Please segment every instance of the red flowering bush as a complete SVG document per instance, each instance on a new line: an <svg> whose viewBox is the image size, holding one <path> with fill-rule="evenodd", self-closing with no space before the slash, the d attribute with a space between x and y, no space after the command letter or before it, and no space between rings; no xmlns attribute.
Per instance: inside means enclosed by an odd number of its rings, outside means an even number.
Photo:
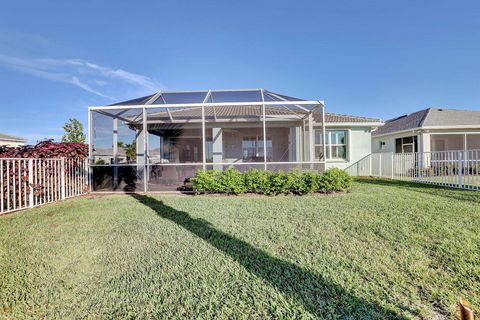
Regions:
<svg viewBox="0 0 480 320"><path fill-rule="evenodd" d="M88 145L83 143L75 142L61 142L59 143L48 140L41 142L34 146L8 147L4 146L0 146L0 158L59 158L63 157L68 158L74 158L85 159L88 155Z"/></svg>
<svg viewBox="0 0 480 320"><path fill-rule="evenodd" d="M28 196L32 190L35 197L35 203L43 203L59 197L61 192L60 185L61 175L60 164L60 160L48 160L56 158L65 158L64 167L66 187L68 191L73 186L79 188L80 183L78 177L85 177L84 159L88 158L88 145L76 142L64 142L58 143L49 140L41 142L34 146L8 147L0 146L0 162L3 190L0 199L3 205L3 210L9 210L27 206L28 202ZM32 171L31 173L27 159L35 159L31 164ZM34 177L32 184L28 182L29 173ZM5 160L5 158L14 158L20 160Z"/></svg>

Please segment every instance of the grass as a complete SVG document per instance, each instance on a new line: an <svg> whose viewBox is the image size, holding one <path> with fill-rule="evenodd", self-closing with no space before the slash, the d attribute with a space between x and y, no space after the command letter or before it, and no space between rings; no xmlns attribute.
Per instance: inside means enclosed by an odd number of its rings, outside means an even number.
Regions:
<svg viewBox="0 0 480 320"><path fill-rule="evenodd" d="M247 196L233 197L211 196L135 196L121 195L80 198L0 217L0 318L37 318L59 319L82 318L282 318L400 319L421 318L453 318L459 297L468 298L476 308L480 308L480 194L472 191L450 190L409 183L375 179L356 181L351 193L331 196L277 197Z"/></svg>

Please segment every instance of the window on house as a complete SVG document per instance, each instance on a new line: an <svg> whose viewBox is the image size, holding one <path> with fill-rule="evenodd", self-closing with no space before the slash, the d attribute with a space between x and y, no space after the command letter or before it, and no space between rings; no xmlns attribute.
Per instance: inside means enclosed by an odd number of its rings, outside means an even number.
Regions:
<svg viewBox="0 0 480 320"><path fill-rule="evenodd" d="M242 148L243 160L256 161L263 161L264 153L264 147L263 140L261 136L252 136L250 137L244 137L242 143ZM272 159L272 142L271 137L267 137L266 143L267 153L267 159Z"/></svg>
<svg viewBox="0 0 480 320"><path fill-rule="evenodd" d="M417 152L418 150L417 141L417 137L415 136L411 136L409 137L397 138L395 141L395 152L398 153L410 153Z"/></svg>
<svg viewBox="0 0 480 320"><path fill-rule="evenodd" d="M379 141L379 150L385 150L386 148L386 142L384 141Z"/></svg>
<svg viewBox="0 0 480 320"><path fill-rule="evenodd" d="M347 150L348 146L347 141L347 135L348 135L346 130L327 130L326 133L326 160L347 160ZM315 158L318 160L322 158L323 152L323 135L321 130L315 130L315 141L314 145L315 151Z"/></svg>

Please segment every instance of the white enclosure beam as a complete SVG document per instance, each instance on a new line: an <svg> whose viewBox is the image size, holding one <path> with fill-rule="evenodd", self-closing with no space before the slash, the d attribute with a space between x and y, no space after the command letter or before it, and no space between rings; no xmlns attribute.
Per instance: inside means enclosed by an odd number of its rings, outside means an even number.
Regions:
<svg viewBox="0 0 480 320"><path fill-rule="evenodd" d="M167 110L166 108L168 114L171 121L173 121L173 117L168 107ZM167 104L165 99L163 95L164 94L161 94L161 98L164 103L164 105Z"/></svg>
<svg viewBox="0 0 480 320"><path fill-rule="evenodd" d="M148 192L148 181L149 177L148 168L147 163L148 165L148 131L147 116L147 112L145 106L142 111L143 115L143 147L144 161L143 165L144 165L143 171L144 185L144 192Z"/></svg>
<svg viewBox="0 0 480 320"><path fill-rule="evenodd" d="M206 167L206 139L205 120L205 107L202 106L202 110L201 108L202 114L202 161L203 165L202 166L205 171Z"/></svg>
<svg viewBox="0 0 480 320"><path fill-rule="evenodd" d="M262 110L263 134L263 141L264 161L264 168L266 171L267 167L267 152L266 133L266 125L265 108L265 104L263 104L262 106ZM262 102L266 102L264 100L264 91L265 90L261 89L261 98Z"/></svg>
<svg viewBox="0 0 480 320"><path fill-rule="evenodd" d="M314 161L315 157L314 150L314 140L315 138L313 126L313 117L311 114L308 118L308 122L309 140L309 161Z"/></svg>
<svg viewBox="0 0 480 320"><path fill-rule="evenodd" d="M113 152L114 168L114 175L113 180L114 188L118 188L118 166L117 168L118 160L118 119L114 117L113 122Z"/></svg>
<svg viewBox="0 0 480 320"><path fill-rule="evenodd" d="M320 105L324 104L320 101L270 101L260 102L256 101L254 102L226 102L222 103L218 102L206 103L171 104L157 105L136 105L114 106L92 106L88 108L91 110L116 110L125 108L136 109L140 109L145 108L149 109L154 108L177 108L181 107L186 108L200 107L203 105L207 107L212 106L260 106L267 105L265 106L286 105ZM311 112L307 108L306 111Z"/></svg>
<svg viewBox="0 0 480 320"><path fill-rule="evenodd" d="M111 113L103 111L104 110L96 110L94 111L101 114L112 118L116 118L128 123L130 123L134 122L134 120L125 118L120 116L120 115L111 114Z"/></svg>
<svg viewBox="0 0 480 320"><path fill-rule="evenodd" d="M205 119L205 108L204 104L207 103L211 93L210 89L206 95L203 102L201 109L202 135L202 161L203 165L202 166L205 171L206 168L206 138Z"/></svg>
<svg viewBox="0 0 480 320"><path fill-rule="evenodd" d="M94 163L93 162L93 121L92 112L90 109L88 112L88 146L89 152L88 156L89 162L88 160L89 165ZM89 168L88 173L88 179L89 191L91 192L93 191L92 186L92 175L91 168ZM32 205L33 207L33 203L32 201Z"/></svg>
<svg viewBox="0 0 480 320"><path fill-rule="evenodd" d="M322 132L323 156L323 160L325 163L325 170L326 168L326 159L327 161L326 155L327 157L326 150L326 135L325 116L325 108L324 103L321 108L322 116Z"/></svg>

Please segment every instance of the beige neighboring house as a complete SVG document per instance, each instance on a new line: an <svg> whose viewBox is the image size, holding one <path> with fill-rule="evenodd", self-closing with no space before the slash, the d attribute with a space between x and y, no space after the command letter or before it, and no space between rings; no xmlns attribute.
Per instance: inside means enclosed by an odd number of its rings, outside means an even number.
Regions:
<svg viewBox="0 0 480 320"><path fill-rule="evenodd" d="M113 152L113 147L111 148L95 148L91 151L93 151L93 159L94 163L99 164L114 164L114 157L112 156ZM128 163L128 159L127 158L125 149L121 147L119 147L117 152L117 162L120 163Z"/></svg>
<svg viewBox="0 0 480 320"><path fill-rule="evenodd" d="M26 141L26 139L19 137L14 136L2 133L0 133L0 146L5 146L14 147L21 146L25 145Z"/></svg>
<svg viewBox="0 0 480 320"><path fill-rule="evenodd" d="M376 153L381 152L408 153L413 152L448 151L475 150L480 150L480 111L461 110L438 108L428 108L417 112L402 116L386 121L384 126L380 127L372 133L372 152Z"/></svg>

